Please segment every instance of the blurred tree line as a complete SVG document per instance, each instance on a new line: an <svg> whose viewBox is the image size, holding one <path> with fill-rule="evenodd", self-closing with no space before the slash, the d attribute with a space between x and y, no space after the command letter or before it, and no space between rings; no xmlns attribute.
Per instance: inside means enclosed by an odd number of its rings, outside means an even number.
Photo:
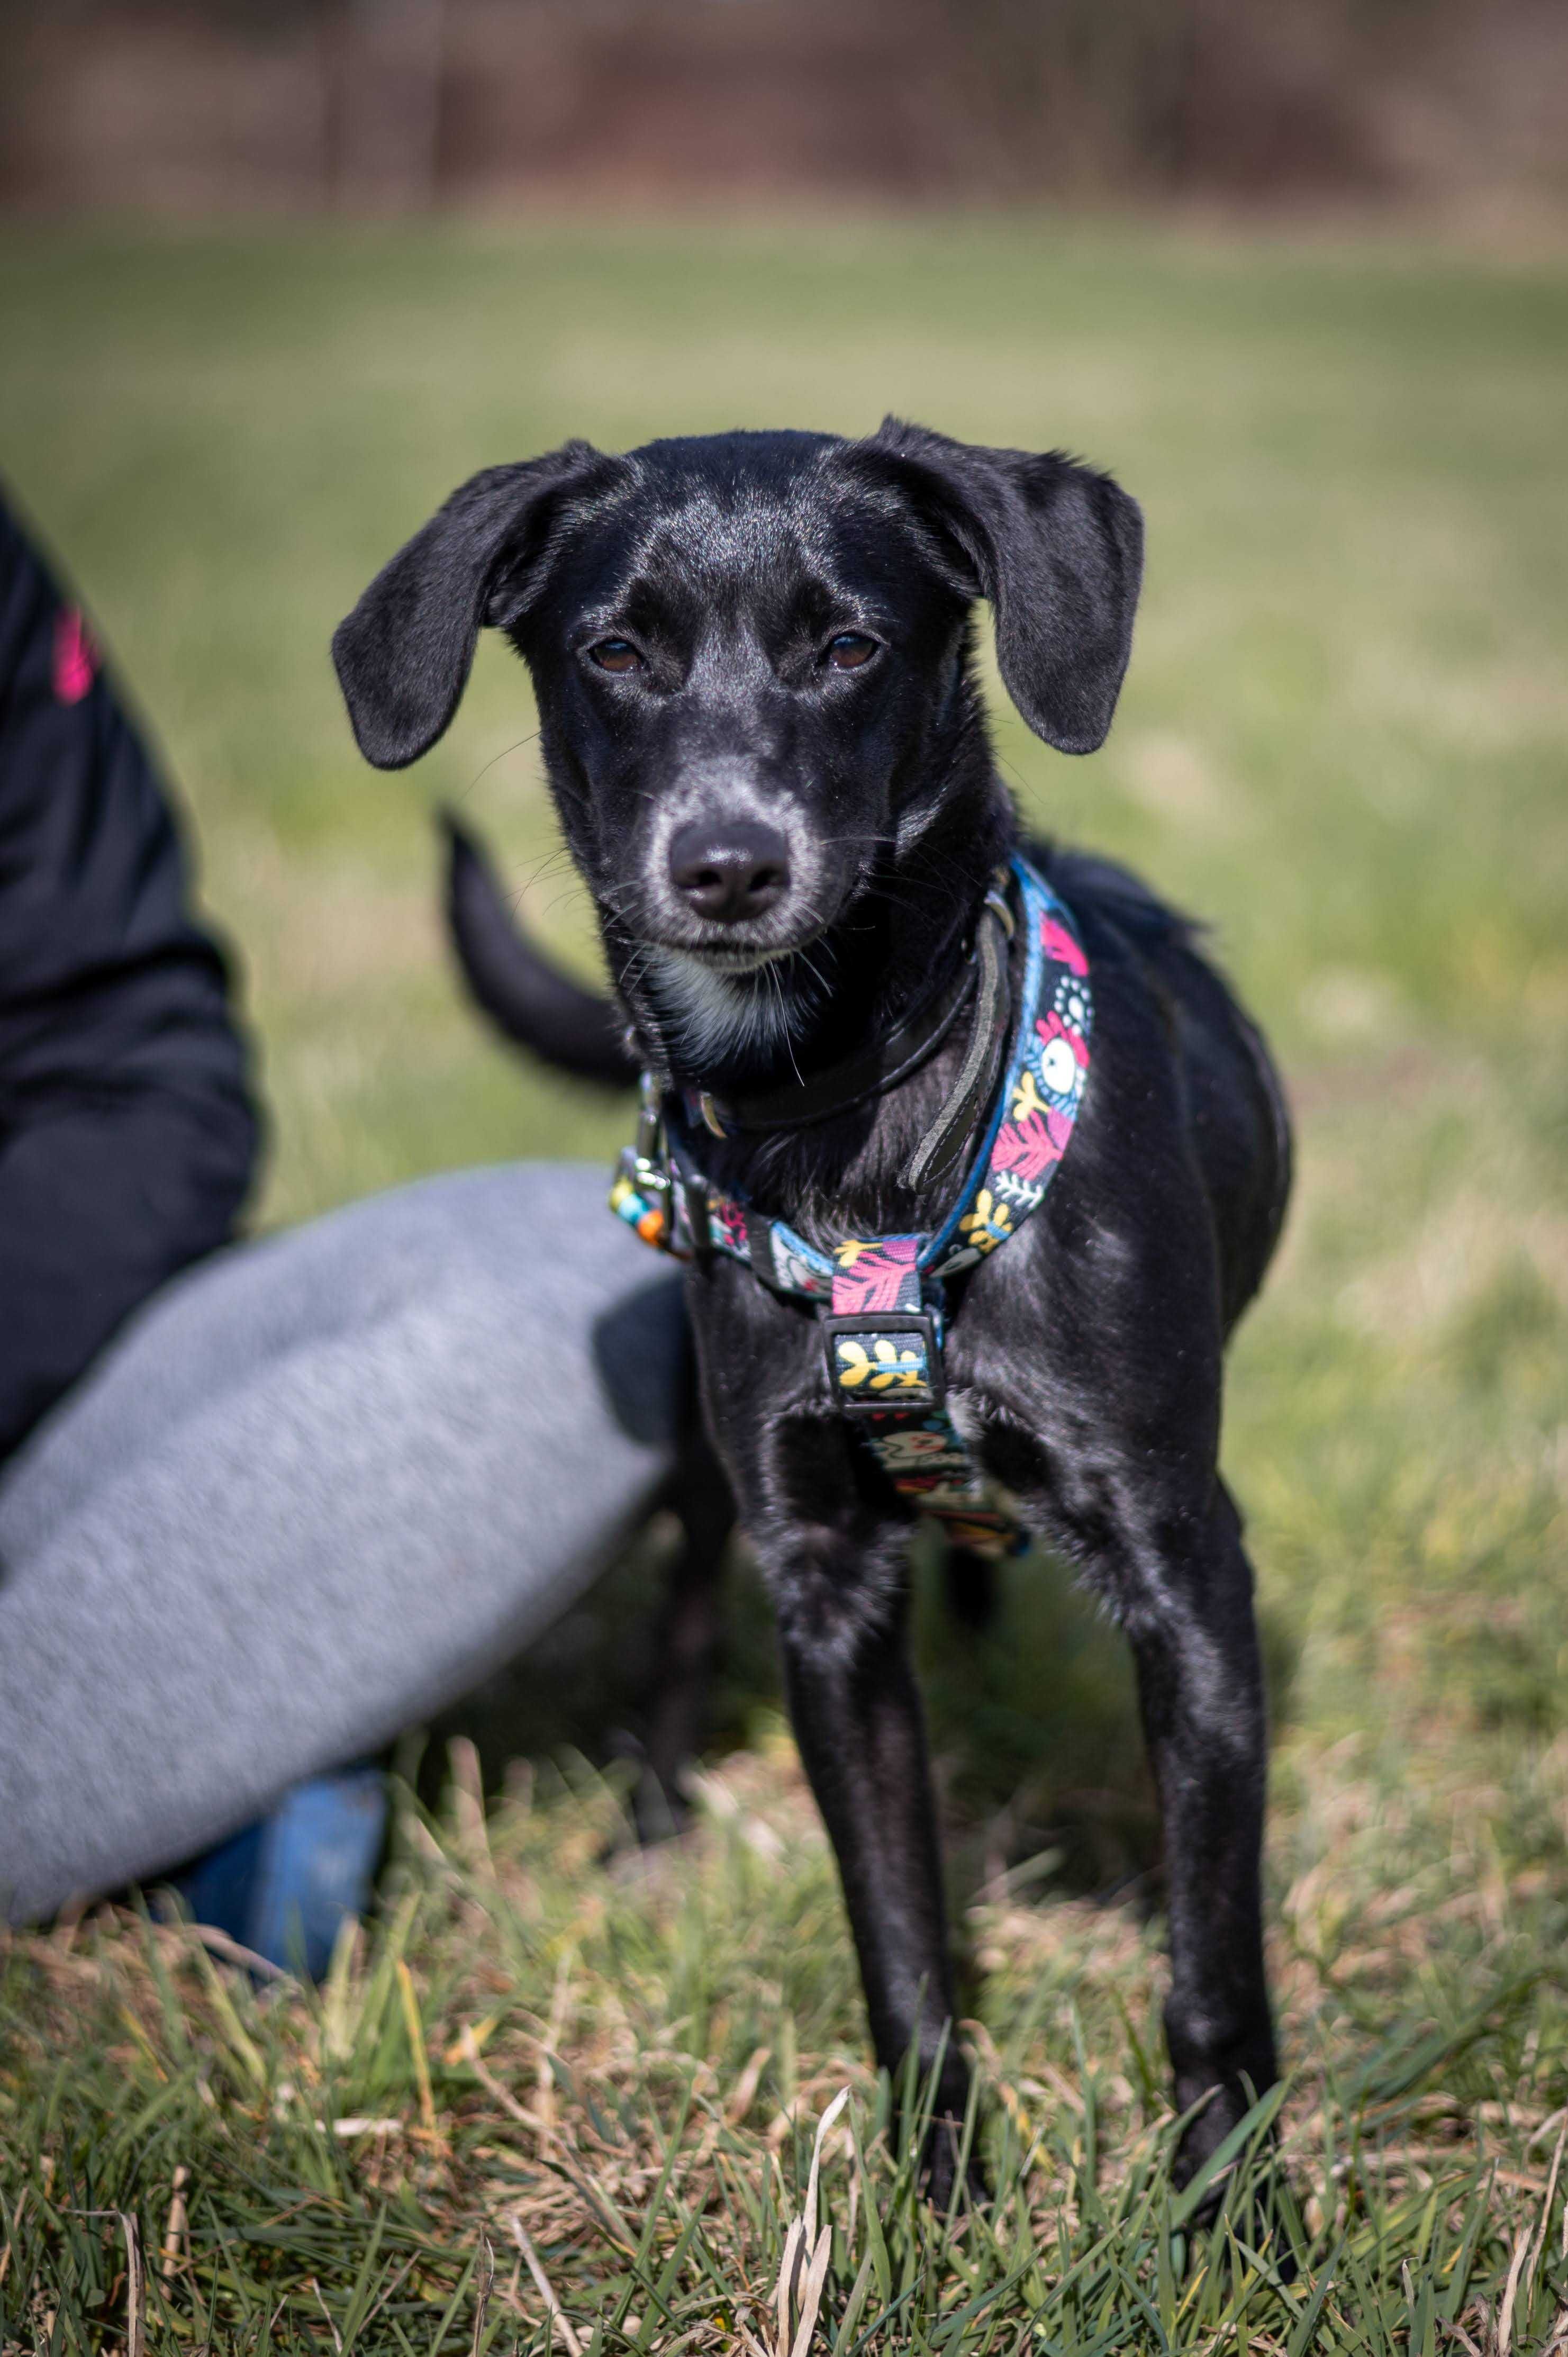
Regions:
<svg viewBox="0 0 1568 2357"><path fill-rule="evenodd" d="M1560 199L1568 189L1568 7L1558 0L0 0L0 202L25 208L117 205L391 210L571 198L853 196L891 201L1028 201Z"/></svg>

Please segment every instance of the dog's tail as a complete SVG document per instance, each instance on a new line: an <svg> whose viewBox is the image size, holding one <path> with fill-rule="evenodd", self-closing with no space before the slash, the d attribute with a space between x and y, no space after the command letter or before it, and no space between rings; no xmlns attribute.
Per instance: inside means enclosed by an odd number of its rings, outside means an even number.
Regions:
<svg viewBox="0 0 1568 2357"><path fill-rule="evenodd" d="M559 1071L608 1086L623 1087L636 1081L638 1065L628 1043L625 1024L609 997L585 988L559 969L520 927L486 851L450 811L439 816L446 843L446 914L457 963L473 1001L503 1035Z"/></svg>

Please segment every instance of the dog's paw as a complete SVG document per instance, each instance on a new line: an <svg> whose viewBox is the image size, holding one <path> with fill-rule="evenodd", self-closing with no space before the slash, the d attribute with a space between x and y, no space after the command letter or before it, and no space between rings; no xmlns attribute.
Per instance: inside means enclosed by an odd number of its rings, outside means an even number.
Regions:
<svg viewBox="0 0 1568 2357"><path fill-rule="evenodd" d="M1230 2195L1230 2210L1240 2230L1244 2214L1257 2248L1273 2235L1275 2221L1267 2169L1258 2177L1259 2161L1267 2162L1277 2142L1277 2131L1272 2117L1230 2165L1219 2170L1207 2186L1189 2221L1189 2231L1200 2235L1211 2228L1228 2195L1238 2165L1257 2180L1243 2198ZM1172 2178L1177 2190L1186 2190L1210 2163L1255 2104L1246 2083L1218 2087L1206 2106L1188 2122L1172 2159Z"/></svg>
<svg viewBox="0 0 1568 2357"><path fill-rule="evenodd" d="M950 2115L934 2116L928 2130L919 2162L918 2179L923 2195L934 2211L946 2215L953 2207L956 2191L961 2207L979 2208L988 2206L992 2197L983 2169L972 2150L960 2181L959 2167L962 2147L962 2120Z"/></svg>

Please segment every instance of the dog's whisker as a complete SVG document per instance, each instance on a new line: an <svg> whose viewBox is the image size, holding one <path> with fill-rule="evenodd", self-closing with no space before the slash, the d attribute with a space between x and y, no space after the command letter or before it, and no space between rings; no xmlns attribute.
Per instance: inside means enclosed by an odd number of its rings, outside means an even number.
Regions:
<svg viewBox="0 0 1568 2357"><path fill-rule="evenodd" d="M461 802L465 802L492 769L512 754L537 741L542 730L536 730L530 735L499 751L477 771L457 799Z"/></svg>

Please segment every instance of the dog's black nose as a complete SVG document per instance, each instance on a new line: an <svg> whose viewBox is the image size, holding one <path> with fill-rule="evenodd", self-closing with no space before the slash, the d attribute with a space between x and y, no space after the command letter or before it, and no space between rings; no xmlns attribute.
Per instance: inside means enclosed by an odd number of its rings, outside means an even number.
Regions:
<svg viewBox="0 0 1568 2357"><path fill-rule="evenodd" d="M763 823L744 818L685 824L675 833L670 846L670 874L676 891L697 915L714 921L731 923L762 916L782 898L789 883L788 847L781 834Z"/></svg>

